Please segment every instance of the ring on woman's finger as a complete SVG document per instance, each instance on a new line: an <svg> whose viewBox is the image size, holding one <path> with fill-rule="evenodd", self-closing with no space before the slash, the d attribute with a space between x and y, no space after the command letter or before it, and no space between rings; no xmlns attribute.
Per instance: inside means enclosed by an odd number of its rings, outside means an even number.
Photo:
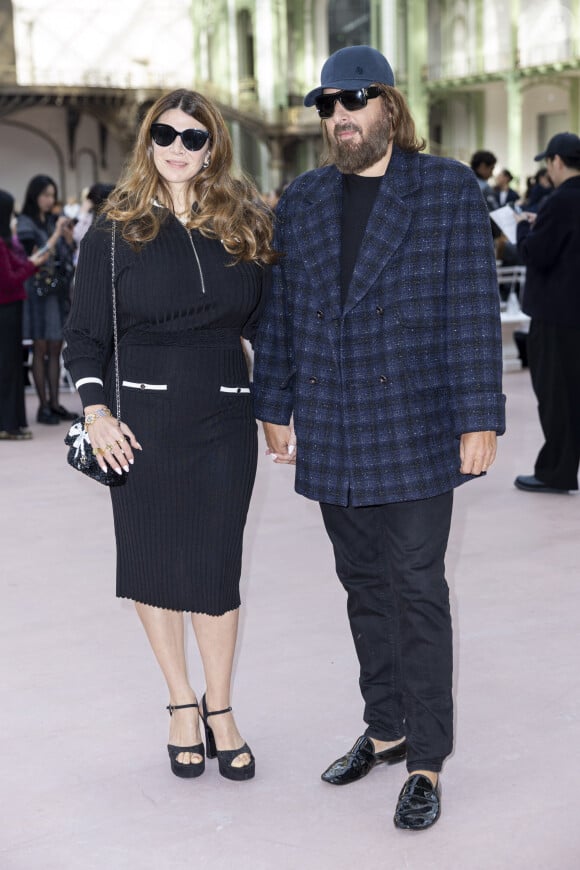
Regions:
<svg viewBox="0 0 580 870"><path fill-rule="evenodd" d="M122 447L123 443L124 443L128 440L127 439L123 437L115 442L118 446Z"/></svg>
<svg viewBox="0 0 580 870"><path fill-rule="evenodd" d="M112 452L114 448L113 447L111 444L106 444L105 447L105 451L110 452Z"/></svg>
<svg viewBox="0 0 580 870"><path fill-rule="evenodd" d="M104 451L103 449L99 447L95 447L94 450L95 455L101 455L105 452Z"/></svg>

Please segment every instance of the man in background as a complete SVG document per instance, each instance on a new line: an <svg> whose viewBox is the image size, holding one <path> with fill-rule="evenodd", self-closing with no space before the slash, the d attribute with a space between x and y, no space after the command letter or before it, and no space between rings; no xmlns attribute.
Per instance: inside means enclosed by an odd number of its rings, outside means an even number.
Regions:
<svg viewBox="0 0 580 870"><path fill-rule="evenodd" d="M519 475L514 484L520 490L538 493L564 493L578 489L578 469L580 461L580 137L567 132L554 135L544 151L536 156L537 161L545 159L549 175L555 190L545 201L538 214L525 213L518 217L518 249L527 268L522 310L532 318L527 342L528 362L545 442L537 457L533 475Z"/></svg>

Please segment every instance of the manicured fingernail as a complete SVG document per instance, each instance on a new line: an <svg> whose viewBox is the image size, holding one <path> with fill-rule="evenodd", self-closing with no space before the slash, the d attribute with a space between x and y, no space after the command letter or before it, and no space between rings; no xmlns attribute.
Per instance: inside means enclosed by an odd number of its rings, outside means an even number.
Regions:
<svg viewBox="0 0 580 870"><path fill-rule="evenodd" d="M291 454L294 452L295 448L295 446L291 444L289 445L288 446L288 453Z"/></svg>
<svg viewBox="0 0 580 870"><path fill-rule="evenodd" d="M273 461L276 461L277 457L278 456L274 453L272 454L271 454Z"/></svg>
<svg viewBox="0 0 580 870"><path fill-rule="evenodd" d="M134 464L134 459L129 459L129 462L131 465Z"/></svg>
<svg viewBox="0 0 580 870"><path fill-rule="evenodd" d="M122 470L119 468L115 468L114 470L118 475L122 475Z"/></svg>
<svg viewBox="0 0 580 870"><path fill-rule="evenodd" d="M127 465L123 466L124 470L124 471L128 473L129 471L129 467L130 466Z"/></svg>

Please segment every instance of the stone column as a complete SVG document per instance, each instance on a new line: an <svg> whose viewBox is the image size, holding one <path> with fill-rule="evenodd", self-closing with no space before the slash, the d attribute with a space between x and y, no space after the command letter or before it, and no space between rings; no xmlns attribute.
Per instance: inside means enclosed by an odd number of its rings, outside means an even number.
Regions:
<svg viewBox="0 0 580 870"><path fill-rule="evenodd" d="M406 40L407 46L407 94L410 107L416 123L418 135L428 139L429 134L428 113L428 97L423 78L428 62L427 22L428 18L427 0L409 0Z"/></svg>
<svg viewBox="0 0 580 870"><path fill-rule="evenodd" d="M0 0L0 81L6 84L11 84L16 82L16 61L13 24L13 5L11 0Z"/></svg>

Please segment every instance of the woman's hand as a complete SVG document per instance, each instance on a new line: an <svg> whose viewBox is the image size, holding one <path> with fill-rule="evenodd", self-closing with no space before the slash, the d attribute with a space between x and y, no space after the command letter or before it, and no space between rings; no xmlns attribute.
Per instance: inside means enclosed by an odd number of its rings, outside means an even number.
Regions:
<svg viewBox="0 0 580 870"><path fill-rule="evenodd" d="M111 416L100 416L87 427L88 436L99 466L103 471L107 471L107 465L119 474L123 473L121 469L127 472L134 461L133 449L143 450L131 429L124 423ZM85 415L94 413L104 406L88 406L85 410Z"/></svg>
<svg viewBox="0 0 580 870"><path fill-rule="evenodd" d="M266 454L271 456L275 463L284 464L296 464L296 438L292 421L288 426L280 425L264 422L263 425L267 446Z"/></svg>

